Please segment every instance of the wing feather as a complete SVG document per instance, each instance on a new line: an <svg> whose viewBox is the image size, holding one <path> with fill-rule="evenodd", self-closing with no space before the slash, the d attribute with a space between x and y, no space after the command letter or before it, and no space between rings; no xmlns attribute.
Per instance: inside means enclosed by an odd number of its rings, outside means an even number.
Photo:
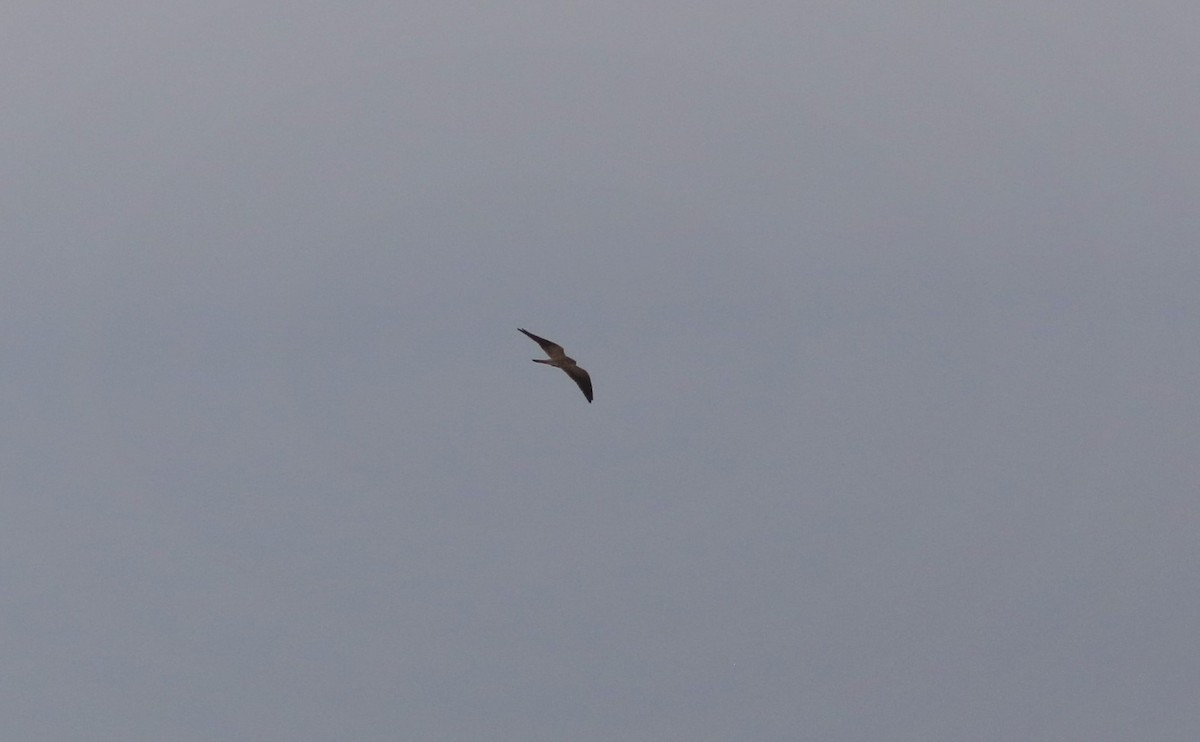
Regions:
<svg viewBox="0 0 1200 742"><path fill-rule="evenodd" d="M517 328L521 332L537 343L549 357L553 359L561 357L565 355L564 349L559 345L553 342L533 334L521 328Z"/></svg>
<svg viewBox="0 0 1200 742"><path fill-rule="evenodd" d="M589 403L593 402L593 390L590 377L586 370L576 365L563 368L564 371L574 380L581 390Z"/></svg>

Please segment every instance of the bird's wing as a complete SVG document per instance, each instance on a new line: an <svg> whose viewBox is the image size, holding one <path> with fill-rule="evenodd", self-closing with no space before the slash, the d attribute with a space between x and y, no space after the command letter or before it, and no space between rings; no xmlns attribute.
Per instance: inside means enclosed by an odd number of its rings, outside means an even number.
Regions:
<svg viewBox="0 0 1200 742"><path fill-rule="evenodd" d="M550 341L535 335L521 328L517 328L521 332L537 343L551 359L561 358L565 355L564 349L559 345Z"/></svg>
<svg viewBox="0 0 1200 742"><path fill-rule="evenodd" d="M593 392L591 380L589 374L582 368L576 365L567 367L562 369L576 382L590 404L593 400Z"/></svg>

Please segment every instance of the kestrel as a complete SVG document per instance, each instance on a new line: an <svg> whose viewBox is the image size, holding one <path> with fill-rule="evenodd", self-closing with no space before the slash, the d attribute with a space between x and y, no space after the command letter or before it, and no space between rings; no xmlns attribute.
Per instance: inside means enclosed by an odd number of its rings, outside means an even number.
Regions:
<svg viewBox="0 0 1200 742"><path fill-rule="evenodd" d="M589 403L593 402L593 392L591 380L587 372L576 364L574 360L566 355L563 348L557 344L533 334L521 328L517 329L537 343L549 357L548 359L531 359L535 362L560 368L570 376L580 388Z"/></svg>

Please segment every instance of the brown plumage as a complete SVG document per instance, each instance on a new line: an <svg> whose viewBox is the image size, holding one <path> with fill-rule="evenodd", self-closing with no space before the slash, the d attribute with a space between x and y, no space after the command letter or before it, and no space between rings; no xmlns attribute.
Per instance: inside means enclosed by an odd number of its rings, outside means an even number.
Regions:
<svg viewBox="0 0 1200 742"><path fill-rule="evenodd" d="M580 388L589 403L593 402L593 390L589 374L582 368L578 366L574 360L566 355L563 348L558 344L535 335L519 327L518 330L534 341L545 351L549 359L531 359L535 362L560 368L570 376Z"/></svg>

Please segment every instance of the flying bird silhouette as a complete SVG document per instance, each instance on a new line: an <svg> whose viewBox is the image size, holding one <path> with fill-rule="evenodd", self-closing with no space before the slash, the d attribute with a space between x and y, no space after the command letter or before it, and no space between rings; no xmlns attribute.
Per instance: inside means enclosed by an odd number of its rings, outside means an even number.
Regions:
<svg viewBox="0 0 1200 742"><path fill-rule="evenodd" d="M561 369L574 380L581 390L589 403L593 402L593 390L589 374L582 368L578 366L574 360L566 355L563 348L558 344L535 335L521 328L517 329L538 344L547 355L549 359L531 359L535 362L548 365Z"/></svg>

